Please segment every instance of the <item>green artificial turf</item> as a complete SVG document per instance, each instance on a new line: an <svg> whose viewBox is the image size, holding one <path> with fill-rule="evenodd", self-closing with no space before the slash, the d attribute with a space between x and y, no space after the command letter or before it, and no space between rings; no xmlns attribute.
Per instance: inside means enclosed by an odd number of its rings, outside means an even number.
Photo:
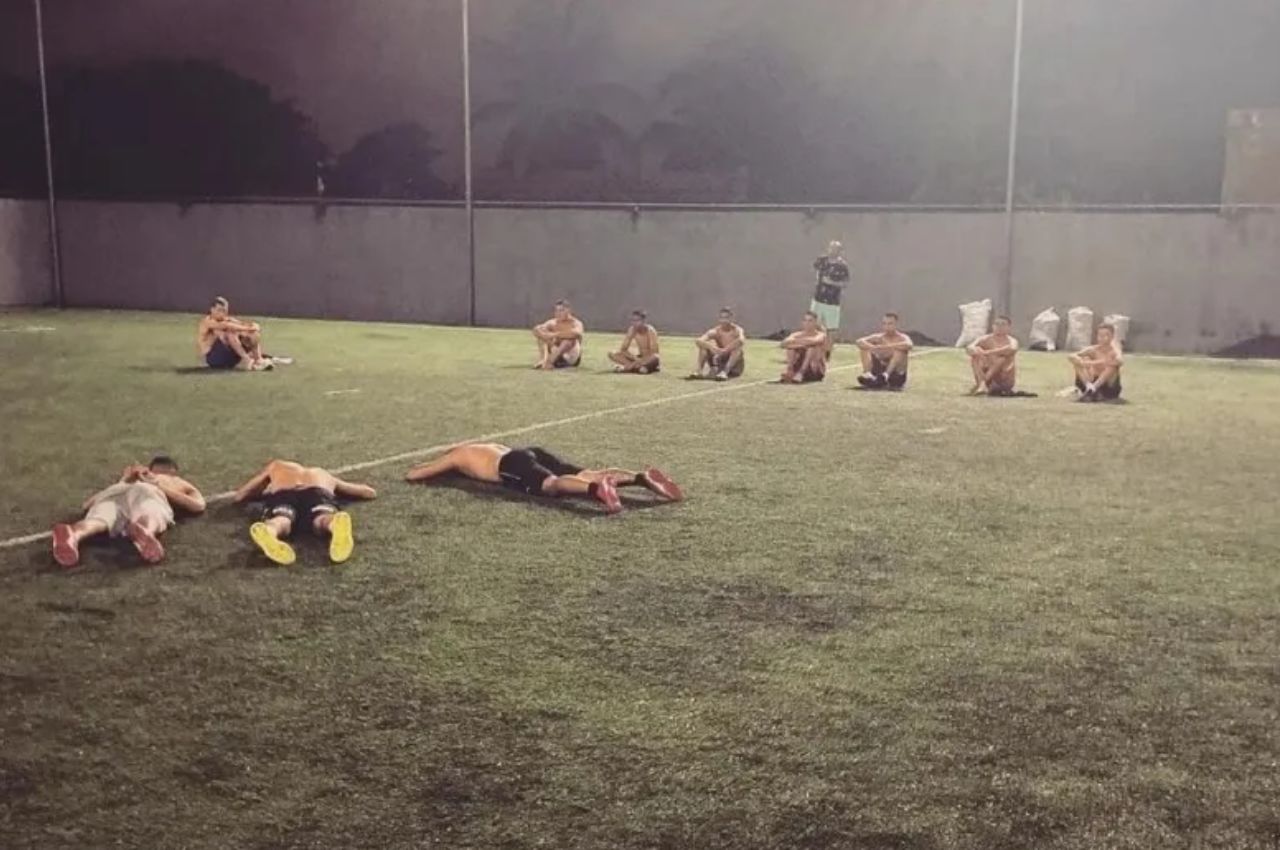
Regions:
<svg viewBox="0 0 1280 850"><path fill-rule="evenodd" d="M506 442L542 445L586 465L661 466L687 489L686 503L663 506L627 490L629 510L607 518L590 502L529 501L479 484L404 485L405 460L350 473L380 489L377 502L353 506L358 544L350 564L329 566L320 543L302 540L297 567L271 568L247 541L251 512L222 503L167 534L168 562L147 569L118 544L88 546L80 569L56 568L44 542L0 550L0 848L201 848L1269 848L1280 844L1280 370L1269 364L1131 357L1124 373L1128 405L1080 405L1052 397L1069 375L1062 355L1023 354L1023 385L1040 399L968 399L967 363L955 350L921 353L904 394L852 392L854 351L842 346L827 384L777 387L778 350L753 341L745 378L729 385L681 381L693 357L688 339L665 340L666 372L650 377L608 375L603 356L615 337L591 336L583 370L536 374L527 332L269 320L268 347L299 362L271 374L210 374L195 369L193 316L42 312L0 314L0 539L46 530L132 461L167 451L208 495L233 489L273 456L340 468L488 434L529 428Z"/></svg>

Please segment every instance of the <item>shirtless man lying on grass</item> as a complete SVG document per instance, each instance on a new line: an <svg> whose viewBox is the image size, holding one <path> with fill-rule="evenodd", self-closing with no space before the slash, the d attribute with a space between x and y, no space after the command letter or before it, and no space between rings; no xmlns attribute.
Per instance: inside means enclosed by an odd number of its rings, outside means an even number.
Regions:
<svg viewBox="0 0 1280 850"><path fill-rule="evenodd" d="M264 503L262 518L250 527L250 538L273 563L287 566L296 562L296 552L286 541L299 525L329 540L329 556L332 563L345 563L353 553L354 545L352 517L338 507L338 498L369 500L376 498L376 491L368 485L346 482L321 467L305 467L295 462L274 460L236 491L232 500L241 503L260 497Z"/></svg>
<svg viewBox="0 0 1280 850"><path fill-rule="evenodd" d="M607 513L618 513L623 509L616 487L642 486L670 501L683 500L683 492L665 473L653 468L638 472L615 468L590 470L563 460L540 447L514 448L495 443L471 443L455 447L436 459L416 466L407 473L406 480L412 482L426 481L448 473L456 473L477 481L503 485L509 489L532 496L586 496L602 502Z"/></svg>
<svg viewBox="0 0 1280 850"><path fill-rule="evenodd" d="M177 464L168 456L157 456L146 466L135 464L126 467L119 482L89 497L81 507L87 512L83 519L73 524L57 524L52 530L52 548L55 561L67 569L79 564L79 544L85 539L106 533L113 537L128 537L145 562L153 564L161 561L165 553L158 537L175 522L174 507L194 515L205 511L205 500L197 488L180 477Z"/></svg>

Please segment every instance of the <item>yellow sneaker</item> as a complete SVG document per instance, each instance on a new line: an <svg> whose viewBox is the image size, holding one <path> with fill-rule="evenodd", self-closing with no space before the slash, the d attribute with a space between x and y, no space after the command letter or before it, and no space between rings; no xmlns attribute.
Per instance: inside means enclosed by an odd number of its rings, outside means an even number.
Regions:
<svg viewBox="0 0 1280 850"><path fill-rule="evenodd" d="M287 566L293 564L296 560L296 554L293 548L287 543L275 537L265 523L258 522L252 525L250 529L250 537L267 558L279 565Z"/></svg>
<svg viewBox="0 0 1280 850"><path fill-rule="evenodd" d="M331 561L336 564L344 563L351 557L354 547L353 527L351 515L343 510L333 515L329 529L331 537L330 541L329 554Z"/></svg>

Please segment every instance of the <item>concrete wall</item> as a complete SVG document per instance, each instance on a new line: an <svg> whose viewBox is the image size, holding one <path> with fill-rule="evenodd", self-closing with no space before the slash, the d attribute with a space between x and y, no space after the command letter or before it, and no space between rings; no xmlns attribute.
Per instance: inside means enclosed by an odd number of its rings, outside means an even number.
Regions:
<svg viewBox="0 0 1280 850"><path fill-rule="evenodd" d="M1208 214L1019 214L1015 259L1015 319L1023 329L1043 307L1056 306L1065 319L1065 309L1080 304L1092 308L1099 320L1107 313L1121 313L1133 317L1128 345L1138 351L1211 352L1262 333L1280 333L1280 213L1255 212L1231 217Z"/></svg>
<svg viewBox="0 0 1280 850"><path fill-rule="evenodd" d="M567 296L587 322L603 327L620 328L632 308L645 308L659 328L682 332L705 331L722 305L732 305L751 332L764 333L796 326L813 290L812 260L832 238L842 238L854 266L854 283L846 293L846 336L893 307L903 312L906 325L942 339L955 332L957 293L996 293L1003 263L1003 221L998 215L888 214L822 214L810 217L798 212L748 212L616 211L494 209L477 212L477 317L483 324L526 325L548 314L552 301Z"/></svg>
<svg viewBox="0 0 1280 850"><path fill-rule="evenodd" d="M0 307L45 305L53 301L53 293L47 212L44 202L0 199Z"/></svg>
<svg viewBox="0 0 1280 850"><path fill-rule="evenodd" d="M581 210L480 209L477 216L477 311L482 325L525 326L546 315L552 300L569 297L592 329L620 329L630 308L643 306L664 331L704 330L721 304L732 304L755 335L795 325L811 291L810 260L832 236L844 239L855 279L846 296L845 336L871 326L886 308L902 313L906 327L950 343L958 332L958 302L999 296L1004 254L1004 218L990 213L844 213ZM225 294L245 313L462 324L468 313L465 215L460 209L330 207L322 215L310 207L259 205L195 206L66 202L61 204L65 287L70 305L176 310L201 310L213 294ZM1031 317L1045 307L1091 306L1098 314L1121 311L1133 317L1132 344L1144 351L1210 351L1280 326L1280 215L1258 212L1233 218L1207 214L1019 214L1015 260L1015 318L1023 334Z"/></svg>
<svg viewBox="0 0 1280 850"><path fill-rule="evenodd" d="M203 311L215 294L230 298L236 311L248 314L464 324L468 317L468 284L465 216L457 210L402 207L327 207L321 212L309 206L253 205L201 205L183 209L175 205L60 202L64 283L68 306Z"/></svg>

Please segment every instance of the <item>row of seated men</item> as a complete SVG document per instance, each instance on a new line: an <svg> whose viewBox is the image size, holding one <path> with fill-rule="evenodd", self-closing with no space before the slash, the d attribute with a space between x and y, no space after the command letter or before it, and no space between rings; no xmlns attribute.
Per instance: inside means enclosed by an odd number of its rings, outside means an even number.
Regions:
<svg viewBox="0 0 1280 850"><path fill-rule="evenodd" d="M906 385L912 338L898 328L899 316L891 312L884 315L879 330L856 340L863 370L856 380L865 389L902 389ZM974 379L971 393L1004 396L1016 394L1016 358L1019 348L1009 317L998 316L990 332L967 348ZM1095 344L1069 357L1081 401L1116 399L1120 392L1120 369L1124 358L1111 324L1100 325ZM696 358L691 378L711 378L722 381L741 376L745 369L744 347L746 336L730 308L722 308L716 324L695 340ZM835 341L813 311L804 313L799 329L785 337L780 344L787 362L780 379L784 384L823 381ZM566 300L555 304L553 316L532 328L538 347L537 369L575 368L582 362L585 328ZM642 310L635 310L619 348L607 354L617 373L654 374L662 369L659 333Z"/></svg>
<svg viewBox="0 0 1280 850"><path fill-rule="evenodd" d="M265 371L291 360L264 354L261 325L231 316L226 298L216 298L197 327L197 347L209 368ZM863 370L857 382L866 389L902 389L906 383L912 339L898 328L898 314L886 313L878 331L856 340ZM1015 395L1017 340L1011 333L1011 322L1007 316L998 316L991 331L969 347L975 394ZM1109 400L1119 397L1123 354L1111 324L1100 325L1095 344L1070 356L1077 391L1082 401ZM715 324L694 341L696 356L692 377L724 381L741 376L745 370L745 333L730 308L722 308ZM780 380L784 383L806 383L824 380L834 343L831 333L823 326L815 312L804 313L799 329L780 341L787 361ZM585 327L566 300L555 303L552 317L532 328L538 347L537 369L576 368L582 362ZM661 371L660 336L643 311L633 311L630 323L619 348L608 355L617 372L650 375Z"/></svg>

